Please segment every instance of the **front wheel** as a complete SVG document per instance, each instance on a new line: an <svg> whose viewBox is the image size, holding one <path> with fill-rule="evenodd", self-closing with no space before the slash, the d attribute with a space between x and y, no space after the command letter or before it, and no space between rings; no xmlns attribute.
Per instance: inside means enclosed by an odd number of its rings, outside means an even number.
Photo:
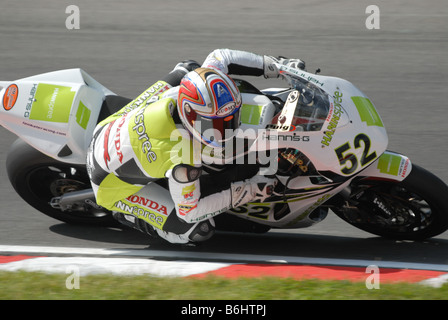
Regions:
<svg viewBox="0 0 448 320"><path fill-rule="evenodd" d="M91 187L85 166L74 165L60 162L43 154L26 143L22 140L18 139L13 143L8 154L6 164L8 176L13 187L20 197L30 205L41 212L55 219L72 224L85 224L99 226L114 226L118 224L107 210L100 210L94 206L89 207L85 210L71 211L63 211L53 208L50 204L51 199L62 195L68 192L86 189L90 189Z"/></svg>
<svg viewBox="0 0 448 320"><path fill-rule="evenodd" d="M448 229L448 187L443 181L428 171L414 164L408 177L400 182L377 180L370 178L354 181L351 186L352 190L349 200L343 207L332 209L337 215L354 226L367 232L388 238L403 240L421 240L433 237L442 233Z"/></svg>

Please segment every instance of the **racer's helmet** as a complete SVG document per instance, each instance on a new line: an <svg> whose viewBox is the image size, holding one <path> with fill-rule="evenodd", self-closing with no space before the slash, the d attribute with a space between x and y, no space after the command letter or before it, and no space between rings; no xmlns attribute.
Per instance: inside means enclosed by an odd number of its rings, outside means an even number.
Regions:
<svg viewBox="0 0 448 320"><path fill-rule="evenodd" d="M181 82L178 97L178 112L184 126L191 134L203 144L215 148L225 148L225 143L233 138L235 131L240 125L240 113L242 102L241 94L233 80L228 76L217 69L205 68L198 68L185 75Z"/></svg>

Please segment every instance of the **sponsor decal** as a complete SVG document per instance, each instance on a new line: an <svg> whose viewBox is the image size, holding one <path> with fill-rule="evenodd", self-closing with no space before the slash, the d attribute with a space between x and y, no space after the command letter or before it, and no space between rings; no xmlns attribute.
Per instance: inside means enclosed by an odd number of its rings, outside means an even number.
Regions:
<svg viewBox="0 0 448 320"><path fill-rule="evenodd" d="M378 161L377 168L381 173L390 175L397 176L405 177L409 168L410 160L401 156L401 155L385 152L379 157Z"/></svg>
<svg viewBox="0 0 448 320"><path fill-rule="evenodd" d="M197 222L212 218L213 217L219 214L227 211L233 207L231 206L229 206L222 209L211 213L207 213L201 216L194 218L190 218L189 221L193 222Z"/></svg>
<svg viewBox="0 0 448 320"><path fill-rule="evenodd" d="M124 213L131 214L146 221L151 224L158 227L162 227L164 223L164 218L161 216L151 211L145 210L145 209L138 206L131 206L128 204L122 201L118 201L115 205L116 208L124 212Z"/></svg>
<svg viewBox="0 0 448 320"><path fill-rule="evenodd" d="M47 128L34 124L23 121L22 124L31 128L44 131L49 133L62 136L66 136L67 134L63 132L59 131L49 128Z"/></svg>
<svg viewBox="0 0 448 320"><path fill-rule="evenodd" d="M365 122L367 126L373 126L384 127L384 125L380 117L371 101L368 98L359 96L353 96L355 97L351 97L351 98L357 109L359 113L362 122Z"/></svg>
<svg viewBox="0 0 448 320"><path fill-rule="evenodd" d="M402 173L400 174L402 178L406 177L407 172L409 167L410 161L407 157L405 160L401 162L399 171Z"/></svg>
<svg viewBox="0 0 448 320"><path fill-rule="evenodd" d="M162 205L156 201L140 196L136 195L132 195L123 200L116 202L114 206L121 211L127 214L132 214L138 218L143 220L156 227L160 228L164 225L165 220L168 215L166 206Z"/></svg>
<svg viewBox="0 0 448 320"><path fill-rule="evenodd" d="M69 119L71 109L75 94L71 87L55 85L40 83L37 87L32 104L32 108L29 113L25 112L29 117L29 119L42 121L63 123L67 123Z"/></svg>
<svg viewBox="0 0 448 320"><path fill-rule="evenodd" d="M158 212L162 214L167 215L167 210L166 206L162 205L161 206L158 202L136 195L132 195L125 199L128 201L135 204L138 204L145 207Z"/></svg>
<svg viewBox="0 0 448 320"><path fill-rule="evenodd" d="M13 84L9 86L6 88L3 98L3 108L7 111L11 110L14 106L17 100L19 91L17 85Z"/></svg>
<svg viewBox="0 0 448 320"><path fill-rule="evenodd" d="M108 165L111 159L110 157L108 145L109 143L109 138L111 130L112 127L115 121L112 121L108 126L106 129L104 136L103 151L103 159L106 166L109 170L109 166Z"/></svg>
<svg viewBox="0 0 448 320"><path fill-rule="evenodd" d="M333 107L331 112L332 114L330 119L325 131L324 130L324 135L321 141L322 148L326 147L324 146L329 146L337 127L341 116L344 112L341 106L342 98L343 94L340 92L338 87L337 89L334 93L333 99L334 99Z"/></svg>
<svg viewBox="0 0 448 320"><path fill-rule="evenodd" d="M30 92L25 109L24 116L25 118L29 118L30 114L30 111L35 100L35 96L37 89L38 85L37 84L33 84L33 86Z"/></svg>
<svg viewBox="0 0 448 320"><path fill-rule="evenodd" d="M294 74L299 76L302 78L307 80L312 83L321 87L325 86L324 85L324 83L319 80L311 75L309 73L308 75L306 74L301 70L296 69L286 66L281 66L281 69L279 70L280 74L286 73L285 72Z"/></svg>
<svg viewBox="0 0 448 320"><path fill-rule="evenodd" d="M87 127L89 123L91 112L92 111L88 108L80 101L76 115L76 121L83 129L87 129Z"/></svg>
<svg viewBox="0 0 448 320"><path fill-rule="evenodd" d="M266 127L266 129L271 130L289 131L294 131L296 130L296 126L292 125L273 124L268 124Z"/></svg>
<svg viewBox="0 0 448 320"><path fill-rule="evenodd" d="M247 124L253 125L257 125L263 122L262 120L264 119L265 113L267 108L263 108L263 106L261 105L255 105L243 104L243 106L241 110L241 122Z"/></svg>
<svg viewBox="0 0 448 320"><path fill-rule="evenodd" d="M185 187L182 190L182 195L186 201L193 198L194 192L196 189L195 185L193 183L192 185Z"/></svg>
<svg viewBox="0 0 448 320"><path fill-rule="evenodd" d="M149 138L148 134L146 133L146 129L144 120L145 118L144 113L147 107L142 107L136 114L134 120L135 125L131 128L138 135L138 140L141 141L141 148L143 153L146 154L147 161L150 163L157 160L157 156L155 152L150 149L152 149L152 145Z"/></svg>
<svg viewBox="0 0 448 320"><path fill-rule="evenodd" d="M232 113L235 109L235 105L234 103L230 103L225 106L220 108L216 113L217 116L224 116L232 114Z"/></svg>
<svg viewBox="0 0 448 320"><path fill-rule="evenodd" d="M114 144L116 151L117 156L120 163L123 163L123 156L124 158L121 148L121 141L120 137L121 129L126 120L126 115L124 115L119 121L116 131L115 135Z"/></svg>
<svg viewBox="0 0 448 320"><path fill-rule="evenodd" d="M183 204L178 204L178 213L183 216L187 215L190 212L194 209L197 208L197 204L189 204L181 203Z"/></svg>
<svg viewBox="0 0 448 320"><path fill-rule="evenodd" d="M304 136L298 135L294 132L293 134L263 134L263 139L265 139L269 141L293 141L297 142L300 141L305 142L309 142L310 140L310 136Z"/></svg>
<svg viewBox="0 0 448 320"><path fill-rule="evenodd" d="M150 87L145 91L138 97L129 104L123 108L123 112L119 114L117 112L117 115L123 115L128 113L137 108L145 104L146 106L155 101L156 100L149 99L156 96L157 96L166 91L171 87L166 83L162 81L159 81Z"/></svg>

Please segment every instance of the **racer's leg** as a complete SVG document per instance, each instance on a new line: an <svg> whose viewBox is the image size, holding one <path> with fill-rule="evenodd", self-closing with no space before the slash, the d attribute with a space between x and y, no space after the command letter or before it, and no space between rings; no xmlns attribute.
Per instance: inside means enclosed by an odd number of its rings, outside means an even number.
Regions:
<svg viewBox="0 0 448 320"><path fill-rule="evenodd" d="M191 242L200 242L209 239L214 233L214 223L213 219L190 224L183 221L177 217L169 191L160 186L155 183L150 183L138 192L128 197L117 202L114 208L113 217L121 223L127 226L135 229L154 237L160 237L169 242L183 244Z"/></svg>

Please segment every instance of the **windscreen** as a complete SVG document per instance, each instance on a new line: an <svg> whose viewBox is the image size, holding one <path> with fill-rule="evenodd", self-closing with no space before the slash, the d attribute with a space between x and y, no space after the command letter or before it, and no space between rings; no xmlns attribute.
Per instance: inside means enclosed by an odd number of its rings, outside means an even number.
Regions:
<svg viewBox="0 0 448 320"><path fill-rule="evenodd" d="M311 83L299 78L291 77L290 80L292 88L296 89L299 93L297 105L294 113L294 117L292 123L296 128L296 130L303 131L317 131L321 130L330 110L330 100L328 94Z"/></svg>

